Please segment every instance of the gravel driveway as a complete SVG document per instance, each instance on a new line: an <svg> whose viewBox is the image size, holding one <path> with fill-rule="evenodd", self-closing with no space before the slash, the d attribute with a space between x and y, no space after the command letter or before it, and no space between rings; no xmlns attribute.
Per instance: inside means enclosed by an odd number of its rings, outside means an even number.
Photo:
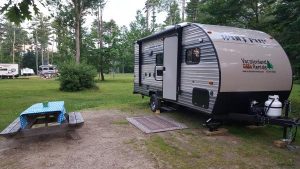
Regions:
<svg viewBox="0 0 300 169"><path fill-rule="evenodd" d="M7 168L26 168L30 169L35 168L55 168L59 169L66 168L78 169L103 168L111 169L115 168L146 169L156 168L156 162L139 148L139 151L130 143L137 139L143 139L147 136L126 122L125 119L128 114L115 110L102 110L98 111L83 112L82 114L85 120L84 126L73 133L73 137L69 137L64 134L60 134L36 137L13 139L0 139L0 165L2 169Z"/></svg>

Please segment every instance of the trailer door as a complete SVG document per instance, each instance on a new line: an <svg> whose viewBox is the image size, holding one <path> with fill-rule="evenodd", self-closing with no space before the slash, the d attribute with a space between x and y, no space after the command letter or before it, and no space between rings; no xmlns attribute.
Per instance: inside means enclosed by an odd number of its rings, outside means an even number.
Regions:
<svg viewBox="0 0 300 169"><path fill-rule="evenodd" d="M168 37L164 39L164 62L163 81L163 98L171 100L177 100L177 71L178 43L178 37L176 36L171 36L173 37Z"/></svg>

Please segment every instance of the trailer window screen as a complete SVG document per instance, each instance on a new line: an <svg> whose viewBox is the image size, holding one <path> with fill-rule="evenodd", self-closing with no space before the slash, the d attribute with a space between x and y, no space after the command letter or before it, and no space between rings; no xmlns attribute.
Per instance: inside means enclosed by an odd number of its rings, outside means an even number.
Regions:
<svg viewBox="0 0 300 169"><path fill-rule="evenodd" d="M186 52L186 63L189 64L198 64L200 61L200 49L198 48L189 48L191 49L187 49Z"/></svg>
<svg viewBox="0 0 300 169"><path fill-rule="evenodd" d="M156 66L163 66L163 53L158 53L160 54L156 54Z"/></svg>

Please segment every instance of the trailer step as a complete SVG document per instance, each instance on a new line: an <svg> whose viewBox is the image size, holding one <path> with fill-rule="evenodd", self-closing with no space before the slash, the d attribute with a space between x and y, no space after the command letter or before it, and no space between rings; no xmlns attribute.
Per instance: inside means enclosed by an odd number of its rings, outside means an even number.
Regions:
<svg viewBox="0 0 300 169"><path fill-rule="evenodd" d="M175 108L168 106L164 106L166 105L163 106L160 108L162 112L167 112L177 110Z"/></svg>

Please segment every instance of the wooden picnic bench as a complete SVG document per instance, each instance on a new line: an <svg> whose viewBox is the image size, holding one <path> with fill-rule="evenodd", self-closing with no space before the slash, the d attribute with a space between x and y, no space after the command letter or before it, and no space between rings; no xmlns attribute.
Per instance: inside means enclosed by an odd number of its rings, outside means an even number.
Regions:
<svg viewBox="0 0 300 169"><path fill-rule="evenodd" d="M0 134L2 136L6 136L8 137L13 136L18 133L21 129L20 119L19 117L17 118L3 130Z"/></svg>
<svg viewBox="0 0 300 169"><path fill-rule="evenodd" d="M30 116L29 121L29 122L26 127L22 129L21 126L20 117L17 118L3 130L0 134L0 136L6 137L7 138L11 138L17 135L22 136L32 136L44 134L48 134L65 131L73 130L80 127L84 124L84 120L80 112L71 112L67 114L68 113L65 114L66 118L66 120L61 124L59 124L48 126L49 122L50 123L56 122L56 115L54 111L53 114L49 114L41 116L36 115ZM45 124L45 127L43 127L33 128L33 126L38 124Z"/></svg>

